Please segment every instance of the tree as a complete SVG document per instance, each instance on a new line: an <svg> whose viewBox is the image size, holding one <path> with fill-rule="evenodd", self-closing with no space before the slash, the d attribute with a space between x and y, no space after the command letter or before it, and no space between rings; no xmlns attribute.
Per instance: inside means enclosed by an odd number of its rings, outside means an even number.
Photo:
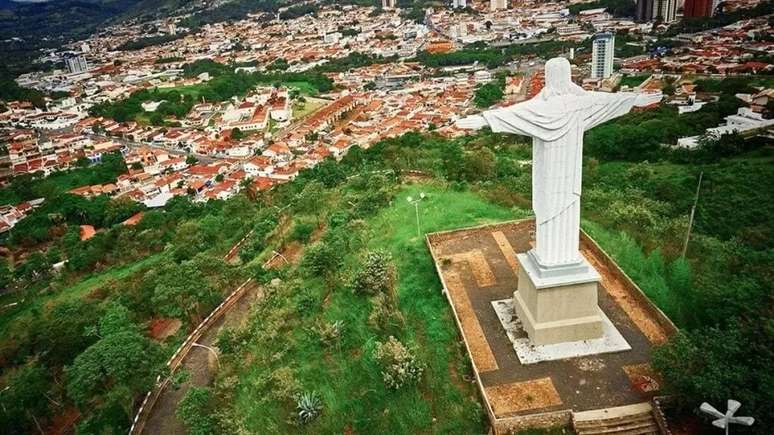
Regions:
<svg viewBox="0 0 774 435"><path fill-rule="evenodd" d="M475 92L474 98L474 102L478 108L487 108L493 105L502 99L504 95L504 89L505 81L499 79L478 87Z"/></svg>
<svg viewBox="0 0 774 435"><path fill-rule="evenodd" d="M200 319L204 309L213 306L218 300L217 294L205 278L200 267L193 261L185 261L180 264L166 264L157 271L147 273L144 279L153 289L153 295L151 299L157 312L165 316L174 317L184 320Z"/></svg>
<svg viewBox="0 0 774 435"><path fill-rule="evenodd" d="M244 138L245 134L237 127L238 128L233 128L231 131L231 138L234 140L240 140Z"/></svg>
<svg viewBox="0 0 774 435"><path fill-rule="evenodd" d="M339 253L333 249L329 243L322 241L312 245L307 248L302 260L302 268L306 270L309 275L315 276L322 276L330 279L337 271L341 263L341 257Z"/></svg>
<svg viewBox="0 0 774 435"><path fill-rule="evenodd" d="M676 396L681 405L689 409L695 409L701 402L720 403L731 397L742 402L747 410L759 420L752 429L756 433L764 434L771 425L770 417L774 415L774 376L769 368L774 355L771 343L774 338L774 325L771 318L750 320L733 319L723 328L710 327L691 331L682 331L665 345L655 349L652 357L653 365L664 377L665 391Z"/></svg>
<svg viewBox="0 0 774 435"><path fill-rule="evenodd" d="M103 399L118 399L128 412L131 408L134 397L151 389L158 374L163 370L163 354L158 344L136 332L130 331L123 331L107 335L88 348L74 360L73 364L65 369L68 395L81 409L85 409L95 403L99 403Z"/></svg>
<svg viewBox="0 0 774 435"><path fill-rule="evenodd" d="M325 201L326 193L323 183L316 181L312 181L306 184L300 194L296 197L295 206L295 210L300 213L309 214L319 217L324 209L326 204Z"/></svg>
<svg viewBox="0 0 774 435"><path fill-rule="evenodd" d="M13 281L13 274L9 267L6 259L0 257L0 291L4 291L10 286Z"/></svg>
<svg viewBox="0 0 774 435"><path fill-rule="evenodd" d="M217 428L217 424L216 420L212 414L213 406L213 394L207 387L191 387L179 403L175 413L178 418L181 419L191 435L207 435L215 433Z"/></svg>
<svg viewBox="0 0 774 435"><path fill-rule="evenodd" d="M46 367L33 360L9 372L5 379L3 391L0 395L0 425L11 433L34 433L42 430L39 420L45 418L49 412L46 399L49 389L50 377Z"/></svg>
<svg viewBox="0 0 774 435"><path fill-rule="evenodd" d="M127 196L122 197L109 200L105 208L103 226L111 226L120 223L124 221L139 211L142 210L143 206Z"/></svg>
<svg viewBox="0 0 774 435"><path fill-rule="evenodd" d="M120 305L112 303L100 320L97 328L92 332L100 338L75 358L72 365L65 367L66 386L67 394L81 410L92 409L113 414L119 409L118 414L125 416L122 420L126 422L132 410L135 397L151 389L157 377L164 369L164 354L159 344L141 334L138 326L131 322L128 310ZM112 425L122 426L120 420Z"/></svg>
<svg viewBox="0 0 774 435"><path fill-rule="evenodd" d="M194 165L198 163L199 162L198 158L191 154L190 154L186 156L186 158L185 163L188 165Z"/></svg>
<svg viewBox="0 0 774 435"><path fill-rule="evenodd" d="M37 349L43 353L42 360L54 368L69 363L84 349L94 342L94 338L87 334L88 328L98 320L101 312L95 302L87 300L72 299L58 303L45 312L37 324L34 332Z"/></svg>
<svg viewBox="0 0 774 435"><path fill-rule="evenodd" d="M494 176L496 167L496 156L489 148L484 147L470 152L465 153L462 165L463 166L464 178L468 181L474 181L491 179Z"/></svg>
<svg viewBox="0 0 774 435"><path fill-rule="evenodd" d="M210 247L210 240L207 240L205 231L201 224L196 221L188 221L179 225L172 242L173 246L173 257L178 262L192 258L198 253L204 251Z"/></svg>

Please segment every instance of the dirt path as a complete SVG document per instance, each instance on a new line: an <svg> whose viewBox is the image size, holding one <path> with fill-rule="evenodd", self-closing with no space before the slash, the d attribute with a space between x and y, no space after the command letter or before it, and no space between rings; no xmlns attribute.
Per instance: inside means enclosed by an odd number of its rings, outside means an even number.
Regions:
<svg viewBox="0 0 774 435"><path fill-rule="evenodd" d="M161 434L167 435L186 434L185 428L175 415L177 405L191 386L208 386L216 374L211 369L214 365L210 361L212 357L209 351L200 347L193 347L184 359L179 370L184 369L190 373L189 380L176 389L171 385L164 390L157 400L141 433L152 435ZM241 298L218 320L201 336L197 343L208 346L213 346L220 330L224 327L229 327L238 325L248 317L251 305L262 297L262 291L258 285L252 284Z"/></svg>

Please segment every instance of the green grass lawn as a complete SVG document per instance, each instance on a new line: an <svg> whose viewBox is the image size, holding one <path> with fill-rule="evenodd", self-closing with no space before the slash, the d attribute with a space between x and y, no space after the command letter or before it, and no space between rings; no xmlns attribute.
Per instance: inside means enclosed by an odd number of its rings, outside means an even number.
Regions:
<svg viewBox="0 0 774 435"><path fill-rule="evenodd" d="M646 80L650 75L634 75L632 76L627 76L623 77L620 83L620 86L625 86L634 87L638 86Z"/></svg>
<svg viewBox="0 0 774 435"><path fill-rule="evenodd" d="M318 89L310 83L305 81L290 81L282 84L290 88L297 88L303 94L309 96L315 95L319 93Z"/></svg>
<svg viewBox="0 0 774 435"><path fill-rule="evenodd" d="M426 196L419 207L422 233L512 219L526 214L487 203L474 193L450 191L439 185L422 184L403 187L390 206L365 222L364 238L367 249L385 249L392 253L398 274L398 308L406 322L395 333L401 341L416 349L426 368L421 383L393 391L384 386L379 367L371 356L376 342L386 339L385 334L369 326L368 319L371 307L368 297L353 292L340 283L329 292L320 278L307 278L294 286L295 290L277 295L261 313L258 338L249 339L248 351L230 357L238 368L221 375L239 380L233 395L225 401L233 404L235 415L243 416L243 423L248 431L322 433L340 433L350 429L357 433L413 434L418 433L484 433L484 416L474 385L462 379L464 374L470 375L470 366L423 237L417 237L415 209L406 199L424 192ZM294 413L295 402L271 397L279 387L268 380L281 367L290 368L303 391L315 391L320 394L324 408L321 416L310 425L298 427L288 423ZM344 321L343 335L338 346L323 346L314 332L316 324L338 320ZM315 300L311 314L297 309L297 301L311 296ZM346 269L357 265L358 256L342 253Z"/></svg>

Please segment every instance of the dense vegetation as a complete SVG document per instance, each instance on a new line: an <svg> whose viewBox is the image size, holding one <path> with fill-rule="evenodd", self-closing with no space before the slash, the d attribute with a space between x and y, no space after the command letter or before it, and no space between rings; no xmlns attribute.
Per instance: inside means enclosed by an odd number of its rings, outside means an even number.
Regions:
<svg viewBox="0 0 774 435"><path fill-rule="evenodd" d="M447 53L434 53L420 52L417 58L419 62L430 67L442 67L468 65L477 62L486 65L488 69L495 68L525 56L538 56L547 58L568 50L572 47L577 48L577 43L557 41L522 44L515 44L504 47L488 47L484 44L474 44L463 49ZM585 42L583 46L590 46L590 42Z"/></svg>
<svg viewBox="0 0 774 435"><path fill-rule="evenodd" d="M15 204L24 201L40 198L50 198L74 188L87 185L107 183L115 181L117 176L126 172L126 166L121 155L117 153L107 153L102 156L101 164L91 166L87 159L79 161L75 169L55 172L45 178L43 173L24 174L13 177L7 185L0 189L0 205Z"/></svg>
<svg viewBox="0 0 774 435"><path fill-rule="evenodd" d="M147 47L165 44L183 38L188 34L185 32L181 32L173 35L169 34L165 35L151 36L128 41L116 47L116 50L127 51L139 50Z"/></svg>
<svg viewBox="0 0 774 435"><path fill-rule="evenodd" d="M0 345L0 363L3 368L2 384L8 388L1 397L0 425L12 433L32 433L38 424L49 427L52 417L66 415L76 409L80 412L79 433L118 433L127 431L138 398L153 385L157 374L164 374L163 362L193 325L199 322L245 276L241 271L226 264L221 258L231 245L246 233L250 215L255 214L255 205L242 197L227 204L217 201L195 206L186 198L176 198L162 211L146 211L137 226L115 225L105 227L89 240L81 241L77 223L59 222L60 235L20 262L11 271L17 293L3 296L4 302L19 301L19 305L5 308L0 317L3 339ZM149 319L172 316L184 322L179 333L163 342L152 341L145 333ZM90 204L67 198L67 205L87 213ZM51 263L67 257L68 262L62 271L53 274ZM90 216L83 216L84 223L97 224Z"/></svg>
<svg viewBox="0 0 774 435"><path fill-rule="evenodd" d="M148 101L164 101L150 117L151 124L162 125L166 117L184 118L194 105L204 100L211 102L218 102L227 100L234 96L243 95L258 85L272 85L304 83L318 92L326 92L332 90L332 81L327 77L319 73L290 73L286 72L254 73L234 73L234 66L228 66L208 60L202 60L184 66L185 77L194 77L203 73L209 73L213 78L201 84L183 87L163 89L146 89L135 92L129 97L120 101L95 105L89 112L94 116L101 116L114 119L119 122L136 120L137 116L144 113L142 103Z"/></svg>
<svg viewBox="0 0 774 435"><path fill-rule="evenodd" d="M505 75L499 75L495 80L477 87L474 94L474 102L477 108L488 108L501 100L504 96L505 80Z"/></svg>

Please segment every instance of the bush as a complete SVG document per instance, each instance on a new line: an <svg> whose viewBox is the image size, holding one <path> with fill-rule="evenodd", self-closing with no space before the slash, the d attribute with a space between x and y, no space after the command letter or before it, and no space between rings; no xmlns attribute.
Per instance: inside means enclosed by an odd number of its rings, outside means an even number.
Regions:
<svg viewBox="0 0 774 435"><path fill-rule="evenodd" d="M393 294L396 277L396 273L391 254L385 250L369 251L362 267L356 274L350 286L354 291L369 294L378 294L382 293Z"/></svg>
<svg viewBox="0 0 774 435"><path fill-rule="evenodd" d="M421 378L424 368L417 358L414 353L407 348L399 341L391 335L386 343L376 342L375 358L381 364L383 369L382 373L384 382L387 387L395 390L399 389L405 385L418 382Z"/></svg>
<svg viewBox="0 0 774 435"><path fill-rule="evenodd" d="M293 228L290 235L290 239L304 243L309 241L313 232L315 228L314 224L306 223L297 223Z"/></svg>
<svg viewBox="0 0 774 435"><path fill-rule="evenodd" d="M381 293L372 298L372 309L367 322L373 327L384 331L389 328L402 326L404 320L400 312L396 308L394 299L389 294Z"/></svg>
<svg viewBox="0 0 774 435"><path fill-rule="evenodd" d="M282 367L272 372L270 381L272 388L270 395L274 398L281 401L287 400L297 396L300 391L300 385L295 376L292 369L288 367Z"/></svg>
<svg viewBox="0 0 774 435"><path fill-rule="evenodd" d="M206 435L216 433L216 421L213 415L211 415L211 403L213 399L212 393L208 388L202 387L193 387L188 390L183 398L177 406L176 415L184 424L191 435Z"/></svg>
<svg viewBox="0 0 774 435"><path fill-rule="evenodd" d="M341 336L344 324L341 320L338 320L333 322L327 322L323 323L317 327L317 331L319 335L321 342L326 345L329 345L339 340Z"/></svg>
<svg viewBox="0 0 774 435"><path fill-rule="evenodd" d="M774 338L774 331L771 320L761 322L759 318L752 321L737 318L732 320L726 328L703 328L692 331L682 331L666 344L655 349L652 358L653 367L663 375L666 393L674 394L683 409L695 409L702 402L721 404L730 397L739 400L746 410L744 415L753 415L758 420L749 433L769 433L774 415L774 378L770 368L774 354L771 343Z"/></svg>
<svg viewBox="0 0 774 435"><path fill-rule="evenodd" d="M307 392L297 397L297 413L298 421L303 424L306 424L317 418L320 414L322 410L322 403L317 392Z"/></svg>
<svg viewBox="0 0 774 435"><path fill-rule="evenodd" d="M340 265L340 257L339 252L332 248L331 244L322 241L314 244L307 248L302 260L301 265L308 275L317 276L323 276L330 279L336 272Z"/></svg>

